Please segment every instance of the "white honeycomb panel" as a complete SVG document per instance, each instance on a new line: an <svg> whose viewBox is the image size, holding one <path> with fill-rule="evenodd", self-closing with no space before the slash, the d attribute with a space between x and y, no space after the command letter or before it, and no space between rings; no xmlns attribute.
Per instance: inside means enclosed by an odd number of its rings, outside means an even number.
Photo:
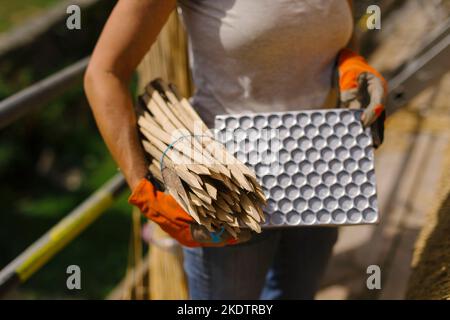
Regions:
<svg viewBox="0 0 450 320"><path fill-rule="evenodd" d="M219 115L215 120L216 138L225 145L230 152L254 170L268 199L268 203L264 210L267 219L264 227L277 227L315 225L349 225L377 223L379 218L378 212L374 166L374 155L370 128L364 129L360 121L361 110L328 109L295 112Z"/></svg>

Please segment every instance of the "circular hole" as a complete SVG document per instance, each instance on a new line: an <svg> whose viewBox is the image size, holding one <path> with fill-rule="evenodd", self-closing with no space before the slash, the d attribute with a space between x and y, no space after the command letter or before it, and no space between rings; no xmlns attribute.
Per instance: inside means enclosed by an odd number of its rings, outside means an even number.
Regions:
<svg viewBox="0 0 450 320"><path fill-rule="evenodd" d="M364 151L365 154L367 158L372 159L373 159L374 154L373 151L374 150L372 146L369 146L365 148Z"/></svg>
<svg viewBox="0 0 450 320"><path fill-rule="evenodd" d="M233 133L233 134L228 137L228 139L232 139L238 143L246 139L247 137L247 130L240 129L236 129Z"/></svg>
<svg viewBox="0 0 450 320"><path fill-rule="evenodd" d="M363 148L362 150L359 146L355 146L350 149L350 154L353 159L357 160L361 159L364 155Z"/></svg>
<svg viewBox="0 0 450 320"><path fill-rule="evenodd" d="M278 185L282 187L287 187L290 183L290 179L289 175L285 174L280 174L277 179L278 181Z"/></svg>
<svg viewBox="0 0 450 320"><path fill-rule="evenodd" d="M288 212L286 216L287 223L290 225L298 225L301 221L301 217L299 213L294 211L290 211L292 212Z"/></svg>
<svg viewBox="0 0 450 320"><path fill-rule="evenodd" d="M230 118L227 118L225 122L228 129L235 129L239 127L239 123L237 119L233 117L228 117Z"/></svg>
<svg viewBox="0 0 450 320"><path fill-rule="evenodd" d="M301 150L295 149L297 150L293 150L291 154L292 160L297 163L302 162L300 161L304 160L304 154Z"/></svg>
<svg viewBox="0 0 450 320"><path fill-rule="evenodd" d="M334 198L332 197L328 197L324 199L324 206L326 209L331 211L336 209L338 205L338 201Z"/></svg>
<svg viewBox="0 0 450 320"><path fill-rule="evenodd" d="M329 162L329 167L332 172L337 173L341 171L342 171L343 167L342 168L342 164L339 160L335 159L334 159Z"/></svg>
<svg viewBox="0 0 450 320"><path fill-rule="evenodd" d="M373 195L369 197L369 203L370 207L375 208L379 207L378 206L377 199L376 195Z"/></svg>
<svg viewBox="0 0 450 320"><path fill-rule="evenodd" d="M368 172L367 173L367 178L370 183L374 185L375 185L375 173L373 169Z"/></svg>
<svg viewBox="0 0 450 320"><path fill-rule="evenodd" d="M318 132L317 128L313 125L307 125L304 130L306 136L310 138L311 139L317 135L318 133Z"/></svg>
<svg viewBox="0 0 450 320"><path fill-rule="evenodd" d="M334 135L331 136L327 138L327 143L328 147L335 149L340 146L340 141L338 137Z"/></svg>
<svg viewBox="0 0 450 320"><path fill-rule="evenodd" d="M303 133L302 129L299 126L295 125L290 128L290 135L295 139L297 139L301 137Z"/></svg>
<svg viewBox="0 0 450 320"><path fill-rule="evenodd" d="M255 165L255 171L258 176L263 176L269 173L269 167L263 164L259 163Z"/></svg>
<svg viewBox="0 0 450 320"><path fill-rule="evenodd" d="M357 223L361 221L362 220L362 216L361 212L355 209L352 209L348 211L348 220L353 223Z"/></svg>
<svg viewBox="0 0 450 320"><path fill-rule="evenodd" d="M277 135L279 139L282 140L289 136L289 131L285 126L281 126L275 130L277 130L276 137Z"/></svg>
<svg viewBox="0 0 450 320"><path fill-rule="evenodd" d="M266 140L262 139L258 139L257 142L257 151L261 152L259 153L268 152L269 150L268 142ZM271 150L272 152L272 149Z"/></svg>
<svg viewBox="0 0 450 320"><path fill-rule="evenodd" d="M325 172L322 176L322 178L323 182L327 185L331 185L335 183L336 181L336 177L334 173L330 172Z"/></svg>
<svg viewBox="0 0 450 320"><path fill-rule="evenodd" d="M314 191L312 187L307 185L304 185L300 190L300 196L304 198L305 199L309 199L313 197Z"/></svg>
<svg viewBox="0 0 450 320"><path fill-rule="evenodd" d="M362 216L365 222L373 223L377 221L377 215L376 211L371 208L368 208L364 210L363 209Z"/></svg>
<svg viewBox="0 0 450 320"><path fill-rule="evenodd" d="M344 167L346 171L351 172L355 171L357 168L357 162L355 160L351 159L348 159L344 161Z"/></svg>
<svg viewBox="0 0 450 320"><path fill-rule="evenodd" d="M283 143L286 149L290 151L296 148L297 147L297 143L295 139L291 137L287 137L284 141L284 143Z"/></svg>
<svg viewBox="0 0 450 320"><path fill-rule="evenodd" d="M314 164L315 171L319 173L320 174L324 173L327 169L327 163L325 161L321 160L317 160Z"/></svg>
<svg viewBox="0 0 450 320"><path fill-rule="evenodd" d="M363 134L362 134L358 136L356 140L357 140L357 144L362 147L365 147L370 145L370 138L367 136Z"/></svg>
<svg viewBox="0 0 450 320"><path fill-rule="evenodd" d="M311 122L316 126L318 126L324 122L324 119L322 114L317 112L315 112L311 114Z"/></svg>
<svg viewBox="0 0 450 320"><path fill-rule="evenodd" d="M367 182L361 185L361 193L365 195L366 196L373 196L371 195L375 194L375 189L373 185Z"/></svg>
<svg viewBox="0 0 450 320"><path fill-rule="evenodd" d="M330 191L333 196L337 198L339 198L344 195L345 191L343 186L339 184L335 184L330 187Z"/></svg>
<svg viewBox="0 0 450 320"><path fill-rule="evenodd" d="M309 118L306 114L302 113L301 113L297 115L297 122L300 126L304 127L305 126L309 123Z"/></svg>
<svg viewBox="0 0 450 320"><path fill-rule="evenodd" d="M308 161L303 161L298 164L300 172L301 172L306 175L307 174L313 170L313 168L312 164Z"/></svg>
<svg viewBox="0 0 450 320"><path fill-rule="evenodd" d="M315 192L317 196L323 199L326 198L329 194L329 189L326 185L322 184L319 184L319 185L315 187Z"/></svg>
<svg viewBox="0 0 450 320"><path fill-rule="evenodd" d="M334 133L339 136L344 136L346 133L346 129L345 125L341 123L337 123L334 127Z"/></svg>
<svg viewBox="0 0 450 320"><path fill-rule="evenodd" d="M284 215L283 215L280 213L276 212L272 214L270 220L273 225L280 225L284 224Z"/></svg>
<svg viewBox="0 0 450 320"><path fill-rule="evenodd" d="M313 172L309 174L308 173L307 180L309 185L313 186L317 186L321 181L320 175L314 172Z"/></svg>
<svg viewBox="0 0 450 320"><path fill-rule="evenodd" d="M322 204L320 199L315 197L313 197L308 201L308 205L311 210L315 212L319 210L321 208Z"/></svg>
<svg viewBox="0 0 450 320"><path fill-rule="evenodd" d="M362 170L366 172L372 169L373 168L372 163L369 159L364 158L360 160L359 161L359 168Z"/></svg>
<svg viewBox="0 0 450 320"><path fill-rule="evenodd" d="M360 185L366 181L365 176L363 172L358 170L359 171L356 171L352 174L353 182L359 185Z"/></svg>
<svg viewBox="0 0 450 320"><path fill-rule="evenodd" d="M244 116L239 119L240 127L241 128L245 130L246 129L250 128L253 124L253 122L251 118L247 116Z"/></svg>
<svg viewBox="0 0 450 320"><path fill-rule="evenodd" d="M347 148L349 148L354 145L355 142L353 137L352 136L347 134L342 137L342 144Z"/></svg>
<svg viewBox="0 0 450 320"><path fill-rule="evenodd" d="M306 150L313 146L312 145L311 141L308 138L304 137L303 137L298 140L298 145L300 149L305 150Z"/></svg>
<svg viewBox="0 0 450 320"><path fill-rule="evenodd" d="M335 224L340 224L344 223L346 219L346 215L344 211L339 209L332 211L332 218Z"/></svg>
<svg viewBox="0 0 450 320"><path fill-rule="evenodd" d="M359 122L353 122L348 125L348 129L349 133L353 136L357 136L357 135L362 133L363 132L361 123Z"/></svg>
<svg viewBox="0 0 450 320"><path fill-rule="evenodd" d="M248 154L248 163L252 165L256 165L259 161L260 163L260 158L257 151L250 151Z"/></svg>
<svg viewBox="0 0 450 320"><path fill-rule="evenodd" d="M282 122L285 126L290 127L295 124L295 116L292 114L286 114L282 116Z"/></svg>
<svg viewBox="0 0 450 320"><path fill-rule="evenodd" d="M302 213L302 221L306 224L310 225L314 224L316 219L314 214L311 210L307 210Z"/></svg>
<svg viewBox="0 0 450 320"><path fill-rule="evenodd" d="M338 122L338 115L334 112L327 112L325 118L326 116L326 122L332 125Z"/></svg>
<svg viewBox="0 0 450 320"><path fill-rule="evenodd" d="M324 210L320 210L317 214L317 220L321 223L325 224L330 223L331 219L331 215L328 211Z"/></svg>
<svg viewBox="0 0 450 320"><path fill-rule="evenodd" d="M330 161L334 156L333 150L327 147L326 147L321 150L321 158L326 161Z"/></svg>
<svg viewBox="0 0 450 320"><path fill-rule="evenodd" d="M346 148L342 147L338 147L335 152L336 153L336 157L342 161L347 158L348 158L349 154L349 152Z"/></svg>
<svg viewBox="0 0 450 320"><path fill-rule="evenodd" d="M277 159L277 154L267 150L261 153L260 152L259 161L262 163L266 164L270 164L276 161Z"/></svg>
<svg viewBox="0 0 450 320"><path fill-rule="evenodd" d="M251 128L246 131L246 132L248 140L253 141L257 141L258 139L259 134L257 129L253 128Z"/></svg>
<svg viewBox="0 0 450 320"><path fill-rule="evenodd" d="M278 186L274 186L270 191L271 197L275 200L279 200L283 197L284 193L282 188Z"/></svg>
<svg viewBox="0 0 450 320"><path fill-rule="evenodd" d="M247 154L247 153L251 151L252 145L248 139L241 141L239 144L239 151L241 151Z"/></svg>
<svg viewBox="0 0 450 320"><path fill-rule="evenodd" d="M290 175L292 175L296 173L298 171L299 165L292 161L290 161L286 163L284 167L286 172Z"/></svg>
<svg viewBox="0 0 450 320"><path fill-rule="evenodd" d="M272 162L274 163L271 163L269 167L270 167L270 170L271 174L276 175L278 175L282 173L283 169L281 165L277 162Z"/></svg>
<svg viewBox="0 0 450 320"><path fill-rule="evenodd" d="M309 161L313 163L314 162L320 157L319 152L315 149L308 149L306 152L306 157L308 160Z"/></svg>
<svg viewBox="0 0 450 320"><path fill-rule="evenodd" d="M322 136L326 138L327 137L331 135L332 135L333 131L330 125L326 124L324 124L319 127L319 131L321 135Z"/></svg>
<svg viewBox="0 0 450 320"><path fill-rule="evenodd" d="M358 195L359 193L359 189L357 185L353 183L349 183L351 184L346 185L345 190L347 195L351 196L349 197L354 197Z"/></svg>
<svg viewBox="0 0 450 320"><path fill-rule="evenodd" d="M266 175L268 176L264 176L262 180L263 181L263 185L270 189L272 187L276 184L276 179L275 177L271 175Z"/></svg>
<svg viewBox="0 0 450 320"><path fill-rule="evenodd" d="M303 211L306 207L307 203L304 199L298 198L300 199L296 199L293 204L296 211L299 212Z"/></svg>
<svg viewBox="0 0 450 320"><path fill-rule="evenodd" d="M256 128L260 129L266 126L267 126L267 122L265 118L266 117L260 116L255 116L253 120L254 124Z"/></svg>
<svg viewBox="0 0 450 320"><path fill-rule="evenodd" d="M271 138L269 141L269 145L271 150L275 152L281 151L282 145L281 141L277 138Z"/></svg>
<svg viewBox="0 0 450 320"><path fill-rule="evenodd" d="M352 113L348 111L342 111L340 114L340 118L343 123L347 124L351 123L354 119L354 117Z"/></svg>
<svg viewBox="0 0 450 320"><path fill-rule="evenodd" d="M271 128L275 128L279 127L282 123L281 119L280 118L278 115L270 115L268 118L268 123Z"/></svg>
<svg viewBox="0 0 450 320"><path fill-rule="evenodd" d="M299 186L303 185L306 181L306 180L305 176L301 173L297 173L292 176L292 181L295 186Z"/></svg>
<svg viewBox="0 0 450 320"><path fill-rule="evenodd" d="M345 211L348 211L352 206L352 200L348 196L344 196L339 199L339 208Z"/></svg>
<svg viewBox="0 0 450 320"><path fill-rule="evenodd" d="M299 191L297 187L293 186L289 186L286 190L286 195L289 199L293 200L299 197Z"/></svg>
<svg viewBox="0 0 450 320"><path fill-rule="evenodd" d="M326 146L326 141L323 137L319 136L315 137L314 137L312 141L313 146L317 149L321 149Z"/></svg>
<svg viewBox="0 0 450 320"><path fill-rule="evenodd" d="M285 163L290 160L290 155L288 151L284 150L280 150L278 153L279 162L282 164Z"/></svg>
<svg viewBox="0 0 450 320"><path fill-rule="evenodd" d="M345 172L339 172L337 176L337 178L338 182L342 185L346 185L351 181L351 177L349 173Z"/></svg>
<svg viewBox="0 0 450 320"><path fill-rule="evenodd" d="M244 153L240 151L238 151L237 153L236 151L235 157L240 161L244 163L247 161L247 155Z"/></svg>
<svg viewBox="0 0 450 320"><path fill-rule="evenodd" d="M281 199L278 204L279 210L285 213L290 212L288 211L292 210L292 205L291 201L290 201L286 199Z"/></svg>
<svg viewBox="0 0 450 320"><path fill-rule="evenodd" d="M217 130L221 130L220 131L225 129L225 123L224 119L217 117L215 121L215 126Z"/></svg>
<svg viewBox="0 0 450 320"><path fill-rule="evenodd" d="M267 202L267 204L265 208L265 211L268 213L272 213L276 211L277 207L276 203L273 199L269 199Z"/></svg>
<svg viewBox="0 0 450 320"><path fill-rule="evenodd" d="M363 196L357 196L354 201L355 205L355 207L361 210L365 209L368 205L368 200Z"/></svg>

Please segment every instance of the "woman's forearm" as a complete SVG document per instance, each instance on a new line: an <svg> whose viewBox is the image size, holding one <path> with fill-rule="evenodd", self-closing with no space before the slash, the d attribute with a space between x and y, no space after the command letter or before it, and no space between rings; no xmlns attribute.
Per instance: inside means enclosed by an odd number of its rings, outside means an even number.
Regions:
<svg viewBox="0 0 450 320"><path fill-rule="evenodd" d="M103 138L114 159L122 171L130 187L134 188L147 171L144 154L139 142L136 124L136 118L129 89L130 80L135 69L156 38L176 4L176 0L119 0L108 20L98 41L85 76L85 90L98 127Z"/></svg>
<svg viewBox="0 0 450 320"><path fill-rule="evenodd" d="M85 90L100 132L115 161L123 173L130 187L134 188L140 179L145 176L147 170L144 155L138 139L135 115L131 96L129 92L128 84L111 73L99 71L97 72L87 73L85 79Z"/></svg>

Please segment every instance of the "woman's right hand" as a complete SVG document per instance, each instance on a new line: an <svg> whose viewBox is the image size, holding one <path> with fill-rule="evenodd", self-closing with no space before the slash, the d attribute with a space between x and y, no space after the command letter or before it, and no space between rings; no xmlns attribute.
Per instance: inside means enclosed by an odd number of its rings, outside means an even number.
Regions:
<svg viewBox="0 0 450 320"><path fill-rule="evenodd" d="M209 246L222 246L239 243L249 240L251 236L251 231L243 228L239 234L239 238L235 239L225 230L212 234L203 226L194 221L192 217L177 203L173 197L163 192L157 190L149 180L142 178L138 185L134 188L132 194L127 201L132 204L138 207L145 216L159 225L167 233L183 245L190 247Z"/></svg>

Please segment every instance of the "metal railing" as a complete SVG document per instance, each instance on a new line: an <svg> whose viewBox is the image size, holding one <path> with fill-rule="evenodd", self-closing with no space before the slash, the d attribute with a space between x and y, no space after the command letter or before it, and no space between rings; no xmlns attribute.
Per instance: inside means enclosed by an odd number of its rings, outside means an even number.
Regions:
<svg viewBox="0 0 450 320"><path fill-rule="evenodd" d="M26 250L0 271L0 297L26 280L42 267L69 243L90 225L103 213L107 210L126 188L126 183L123 175L119 173L112 178L40 238L26 249ZM38 82L0 102L0 129L12 123L23 115L44 105L61 95L74 86L79 85L88 64L89 58L85 58L45 79Z"/></svg>
<svg viewBox="0 0 450 320"><path fill-rule="evenodd" d="M119 173L111 179L65 217L9 264L4 269L0 271L0 296L4 294L21 283L24 282L44 265L57 253L62 249L90 225L108 208L112 205L115 200L126 188L126 184L123 175Z"/></svg>
<svg viewBox="0 0 450 320"><path fill-rule="evenodd" d="M89 61L89 57L87 57L38 82L0 102L0 129L10 124L16 120L21 116L37 108L46 104L59 96L80 82L87 67Z"/></svg>

